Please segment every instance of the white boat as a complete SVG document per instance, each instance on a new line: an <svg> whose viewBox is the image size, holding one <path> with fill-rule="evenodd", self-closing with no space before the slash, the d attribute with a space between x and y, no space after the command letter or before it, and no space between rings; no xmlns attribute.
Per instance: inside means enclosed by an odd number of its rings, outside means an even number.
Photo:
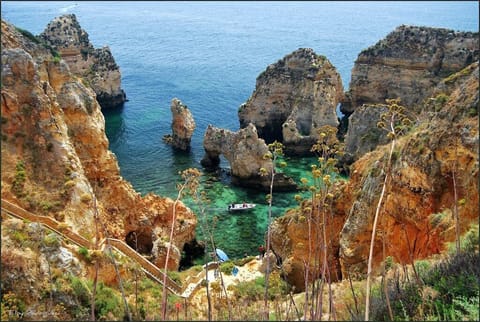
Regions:
<svg viewBox="0 0 480 322"><path fill-rule="evenodd" d="M257 204L247 203L243 203L239 204L229 204L228 206L228 210L231 211L239 211L253 209L256 205Z"/></svg>

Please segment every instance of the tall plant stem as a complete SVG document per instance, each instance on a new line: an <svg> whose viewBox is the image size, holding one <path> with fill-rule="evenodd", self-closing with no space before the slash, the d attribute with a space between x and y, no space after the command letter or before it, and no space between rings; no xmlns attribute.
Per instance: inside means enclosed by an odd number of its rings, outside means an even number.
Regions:
<svg viewBox="0 0 480 322"><path fill-rule="evenodd" d="M98 280L99 260L100 259L96 258L95 263L95 272L94 276L92 293L91 312L91 320L94 321L96 320L95 314L96 304L95 305L96 297L96 292ZM98 220L98 212L95 193L94 194L93 199L94 205L94 209L95 231L95 250L97 251L99 247L99 241Z"/></svg>
<svg viewBox="0 0 480 322"><path fill-rule="evenodd" d="M164 270L163 282L162 297L162 320L166 322L167 316L167 290L166 286L167 280L168 262L169 260L171 247L173 242L174 229L176 220L176 207L179 201L186 186L186 184L180 186L180 188L176 199L173 205L172 214L172 220L169 239L165 261Z"/></svg>
<svg viewBox="0 0 480 322"><path fill-rule="evenodd" d="M453 161L452 174L453 185L454 193L454 208L455 226L456 240L455 238L456 251L457 255L460 251L460 233L459 224L458 203L458 197L456 181L457 155L457 148L458 144L455 147L455 160ZM458 138L457 141L458 142Z"/></svg>
<svg viewBox="0 0 480 322"><path fill-rule="evenodd" d="M390 165L395 145L395 139L393 139L391 145L387 163L383 185L381 193L376 209L372 230L369 253L368 262L367 274L366 291L365 319L365 321L369 321L369 316L370 294L370 286L372 270L373 251L376 231L379 216L381 207L386 189L387 183L389 176ZM391 118L390 126L394 134L394 117Z"/></svg>
<svg viewBox="0 0 480 322"><path fill-rule="evenodd" d="M269 257L271 239L270 235L270 226L272 214L273 187L274 183L275 172L275 168L276 154L273 155L272 166L271 178L270 185L270 193L268 211L267 231L266 254L266 271L265 280L264 303L264 320L267 321L269 320L269 313L268 292L269 285L270 265L270 255Z"/></svg>

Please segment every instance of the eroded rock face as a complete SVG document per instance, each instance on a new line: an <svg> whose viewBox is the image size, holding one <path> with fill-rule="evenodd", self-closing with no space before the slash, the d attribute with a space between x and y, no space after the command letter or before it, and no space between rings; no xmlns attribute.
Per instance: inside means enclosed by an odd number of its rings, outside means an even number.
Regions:
<svg viewBox="0 0 480 322"><path fill-rule="evenodd" d="M270 185L270 176L259 176L261 168L265 169L267 173L271 173L272 167L272 161L263 157L270 152L264 140L259 138L254 124L250 124L237 132L234 132L209 125L204 136L204 143L205 155L202 161L202 165L207 168L214 168L219 165L220 159L220 155L224 155L229 162L231 167L232 182L238 185L267 190ZM296 183L279 173L275 175L274 187L277 191L281 190L288 191L296 189Z"/></svg>
<svg viewBox="0 0 480 322"><path fill-rule="evenodd" d="M348 129L345 138L345 154L342 158L342 162L349 165L366 153L375 150L379 144L380 145L388 143L387 134L385 130L379 128L377 125L381 118L381 114L386 112L388 110L385 105L364 104L360 107L358 107L348 119Z"/></svg>
<svg viewBox="0 0 480 322"><path fill-rule="evenodd" d="M361 52L355 62L346 99L341 106L342 113L350 114L364 103L384 103L386 98L400 98L403 105L413 108L420 107L421 103L431 92L434 87L445 77L460 70L479 59L479 40L478 33L468 32L458 32L446 29L402 25L388 35L373 46Z"/></svg>
<svg viewBox="0 0 480 322"><path fill-rule="evenodd" d="M126 96L124 92L121 88L121 76L119 68L114 59L108 46L101 48L94 48L90 42L86 31L82 29L76 18L75 14L67 14L56 18L48 24L46 28L39 37L60 54L61 58L66 61L72 73L81 77L92 87L102 108L109 108L122 105L126 100Z"/></svg>
<svg viewBox="0 0 480 322"><path fill-rule="evenodd" d="M62 60L56 61L48 49L27 39L8 23L2 21L2 83L1 94L2 136L1 163L2 197L36 214L50 216L69 225L75 231L91 241L95 235L94 213L97 209L101 221L105 224L106 230L101 229L100 234L131 242L126 238L134 232L140 236L138 250L153 249L153 244L163 243L172 223L173 200L154 195L141 196L131 185L121 177L117 161L113 153L108 150L108 140L105 134L105 121L94 92L70 72L69 66ZM194 238L196 218L190 209L180 202L177 205L177 221L174 226L176 234L173 243L177 249L182 249L184 244ZM178 268L179 260L174 258L169 268Z"/></svg>
<svg viewBox="0 0 480 322"><path fill-rule="evenodd" d="M333 65L325 57L315 54L313 50L301 48L297 50L270 66L258 76L254 93L240 108L238 113L241 128L247 127L250 122L255 125L261 138L270 143L276 140L283 143L287 154L308 154L312 145L316 142L318 135L317 129L324 125L338 126L336 107L343 96L343 86L340 76Z"/></svg>
<svg viewBox="0 0 480 322"><path fill-rule="evenodd" d="M346 218L343 206L345 202L343 192L345 182L337 182L334 187L332 207L334 211L321 212L319 207L311 213L312 205L310 200L304 200L298 209L292 209L288 211L281 217L275 219L271 226L271 246L276 255L281 259L283 276L291 285L295 286L295 292L305 291L305 278L307 270L310 282L320 278L323 272L323 261L326 257L329 273L329 277L332 282L339 281L342 277L338 255L340 247L338 238ZM326 244L325 248L323 230L324 226L326 227L325 236Z"/></svg>
<svg viewBox="0 0 480 322"><path fill-rule="evenodd" d="M179 99L175 98L171 101L172 123L172 135L168 137L166 141L171 144L175 147L182 150L187 151L190 149L191 138L195 129L196 125L192 115L190 111L187 106L182 103Z"/></svg>
<svg viewBox="0 0 480 322"><path fill-rule="evenodd" d="M454 210L454 184L457 190L458 200L465 199L458 208L460 221L459 225L461 233L466 232L471 222L478 222L478 154L479 150L478 127L479 91L478 61L458 73L450 76L433 89L432 98L425 101L421 109L423 113L418 116L420 123L415 130L398 139L393 157L393 161L375 241L373 264L376 268L382 260L382 236L385 237L385 254L400 263L411 263L412 258L416 260L444 251L447 243L455 240L455 225L452 214ZM384 145L363 156L352 165L352 176L346 188L348 216L340 235L340 258L342 272L361 275L366 272L366 268L374 215L385 175L384 171L389 145Z"/></svg>

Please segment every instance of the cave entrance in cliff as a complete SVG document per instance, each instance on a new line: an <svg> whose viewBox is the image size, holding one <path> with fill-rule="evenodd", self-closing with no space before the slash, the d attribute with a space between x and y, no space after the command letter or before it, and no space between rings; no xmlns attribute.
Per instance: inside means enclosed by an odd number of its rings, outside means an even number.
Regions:
<svg viewBox="0 0 480 322"><path fill-rule="evenodd" d="M140 231L132 231L128 233L125 239L126 243L132 248L141 254L146 255L150 255L153 247L153 244L151 230L144 230Z"/></svg>
<svg viewBox="0 0 480 322"><path fill-rule="evenodd" d="M260 137L265 140L265 143L268 144L275 142L273 141L283 142L283 139L282 126L285 121L281 121L277 122L274 122L270 125L257 130Z"/></svg>
<svg viewBox="0 0 480 322"><path fill-rule="evenodd" d="M182 251L182 256L179 265L179 271L185 270L195 265L195 261L203 259L205 254L205 243L202 241L199 242L195 239L191 241L186 243L185 244Z"/></svg>

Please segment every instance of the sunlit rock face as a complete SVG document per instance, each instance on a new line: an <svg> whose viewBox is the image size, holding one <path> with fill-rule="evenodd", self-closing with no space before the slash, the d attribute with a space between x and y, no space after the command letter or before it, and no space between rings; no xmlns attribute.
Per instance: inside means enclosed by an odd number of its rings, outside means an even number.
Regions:
<svg viewBox="0 0 480 322"><path fill-rule="evenodd" d="M34 39L25 36L8 23L2 21L1 53L2 65L1 112L2 118L1 181L2 197L34 213L51 217L70 226L72 230L94 242L98 227L100 237L110 236L125 241L142 253L154 255L159 263L165 262L161 250L170 231L174 200L150 194L144 197L137 193L130 184L121 177L116 157L108 148L108 140L105 134L105 121L93 90L71 72L68 64L63 60L57 60L46 47ZM196 216L182 202L178 202L176 208L177 219L174 224L175 238L172 242L176 249L182 250L185 243L195 238ZM173 257L168 266L173 269L178 268L180 258ZM95 214L99 214L99 225L95 226ZM134 232L137 237L134 244L132 237ZM154 250L159 250L159 254L153 254Z"/></svg>
<svg viewBox="0 0 480 322"><path fill-rule="evenodd" d="M392 256L396 262L406 263L445 251L447 242L455 241L455 223L453 216L456 203L459 216L459 230L460 234L468 230L471 223L478 222L478 161L479 143L478 134L479 84L478 61L457 73L449 76L439 83L432 91L432 96L421 107L422 113L417 115L419 123L408 133L397 139L384 200L381 206L379 224L374 245L374 267L378 267L383 257L383 243L385 239L385 256ZM346 197L347 218L340 235L340 261L343 273L365 274L374 216L385 178L386 164L390 144L386 144L364 155L352 165L351 176L345 191Z"/></svg>
<svg viewBox="0 0 480 322"><path fill-rule="evenodd" d="M265 157L269 154L269 150L264 140L259 138L256 128L253 124L249 124L248 126L236 132L234 132L209 125L204 136L204 143L205 155L202 161L202 165L207 168L214 168L220 164L220 155L222 155L229 161L231 169L232 181L234 184L268 191L270 187L272 166L272 161ZM279 173L274 176L274 186L277 191L290 191L296 189L296 185L292 179L285 177L283 174ZM264 176L260 176L260 169L263 168L268 175Z"/></svg>
<svg viewBox="0 0 480 322"><path fill-rule="evenodd" d="M336 108L343 96L343 86L339 73L326 57L317 54L311 49L301 48L284 57L276 63L269 66L257 78L255 90L250 98L240 108L238 113L241 128L245 128L250 122L256 126L259 136L269 143L276 140L283 143L287 154L298 155L309 154L311 147L319 137L318 129L325 125L338 126Z"/></svg>
<svg viewBox="0 0 480 322"><path fill-rule="evenodd" d="M72 73L83 78L86 83L93 89L96 94L96 98L102 108L109 108L121 106L126 99L126 95L121 88L121 76L119 67L116 63L112 54L108 46L101 48L94 48L90 42L86 31L82 29L74 14L67 14L56 18L49 23L40 37L41 39L60 55L63 60L67 63Z"/></svg>
<svg viewBox="0 0 480 322"><path fill-rule="evenodd" d="M478 61L479 57L478 33L468 32L460 32L446 29L401 25L380 41L360 53L354 65L346 98L341 107L343 113L350 114L365 103L384 103L386 98L400 98L404 105L417 110L422 102L443 78L462 69L473 62Z"/></svg>
<svg viewBox="0 0 480 322"><path fill-rule="evenodd" d="M182 103L179 99L175 98L171 101L172 123L172 134L169 138L168 143L172 144L176 148L186 151L190 150L190 146L191 138L196 126L193 116L187 106Z"/></svg>
<svg viewBox="0 0 480 322"><path fill-rule="evenodd" d="M400 103L407 108L409 114L414 119L424 112L423 107L424 101L432 96L434 90L446 77L460 71L479 59L479 42L478 33L466 32L460 32L446 29L401 25L373 46L366 49L359 54L352 71L350 87L340 108L348 117L348 128L345 138L345 156L341 159L342 163L349 165L366 153L374 150L377 146L387 143L385 131L379 129L376 124L380 119L380 115L385 112L386 108L376 108L376 105L386 104L386 99L400 99Z"/></svg>

